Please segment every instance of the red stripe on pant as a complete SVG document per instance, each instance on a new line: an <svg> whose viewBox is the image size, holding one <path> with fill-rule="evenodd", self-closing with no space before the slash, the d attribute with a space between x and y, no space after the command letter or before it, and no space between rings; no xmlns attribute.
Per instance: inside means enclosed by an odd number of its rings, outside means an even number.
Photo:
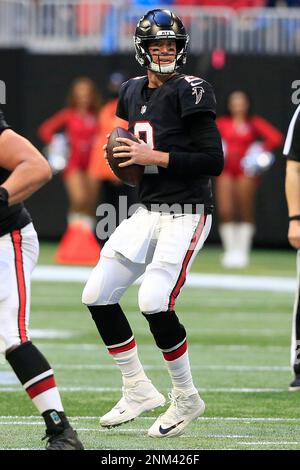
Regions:
<svg viewBox="0 0 300 470"><path fill-rule="evenodd" d="M31 399L32 399L44 392L52 388L55 388L56 386L55 380L53 375L51 376L46 378L42 380L37 383L32 385L26 389L26 391Z"/></svg>
<svg viewBox="0 0 300 470"><path fill-rule="evenodd" d="M179 348L174 351L168 352L163 352L164 359L167 361L173 361L177 359L183 355L187 350L187 342L185 341Z"/></svg>
<svg viewBox="0 0 300 470"><path fill-rule="evenodd" d="M133 349L136 345L135 339L133 339L127 344L119 347L113 348L109 348L108 346L108 352L111 354L115 354L130 350L131 349Z"/></svg>
<svg viewBox="0 0 300 470"><path fill-rule="evenodd" d="M19 299L18 320L18 326L21 343L28 341L28 338L26 332L26 286L25 282L23 262L22 243L22 236L20 230L14 230L11 235L12 239L15 256L15 264L17 283Z"/></svg>
<svg viewBox="0 0 300 470"><path fill-rule="evenodd" d="M195 248L199 240L203 230L205 224L206 216L202 214L191 241L187 252L183 261L182 267L179 276L170 296L169 305L168 309L171 311L174 309L176 299L179 294L182 287L186 280L186 272L188 264L193 254Z"/></svg>

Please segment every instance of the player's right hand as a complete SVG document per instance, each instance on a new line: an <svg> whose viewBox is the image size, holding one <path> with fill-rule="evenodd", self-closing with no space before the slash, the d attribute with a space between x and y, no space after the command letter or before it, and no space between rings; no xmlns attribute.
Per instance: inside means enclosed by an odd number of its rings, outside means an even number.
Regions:
<svg viewBox="0 0 300 470"><path fill-rule="evenodd" d="M300 249L300 221L296 220L294 220L289 223L288 238L290 245L297 249Z"/></svg>

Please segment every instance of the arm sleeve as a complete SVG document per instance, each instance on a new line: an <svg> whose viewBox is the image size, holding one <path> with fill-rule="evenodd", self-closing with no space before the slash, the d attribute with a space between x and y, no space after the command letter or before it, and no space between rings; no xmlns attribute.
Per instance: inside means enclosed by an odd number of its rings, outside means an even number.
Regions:
<svg viewBox="0 0 300 470"><path fill-rule="evenodd" d="M292 160L300 162L300 105L296 111L290 123L285 143L283 153L287 158L288 160Z"/></svg>
<svg viewBox="0 0 300 470"><path fill-rule="evenodd" d="M259 116L255 116L252 121L254 126L255 131L259 138L263 138L263 146L265 151L271 151L279 147L283 142L283 136L281 132L267 121Z"/></svg>
<svg viewBox="0 0 300 470"><path fill-rule="evenodd" d="M207 112L205 113L199 113L188 116L184 119L184 125L192 140L195 147L195 152L170 152L170 156L168 170L176 176L195 177L198 175L217 176L221 174L224 164L224 159L220 135L218 130L212 113Z"/></svg>
<svg viewBox="0 0 300 470"><path fill-rule="evenodd" d="M69 109L63 109L58 112L48 119L42 123L38 130L38 136L45 144L49 144L54 134L60 129L64 128L68 122L69 116Z"/></svg>
<svg viewBox="0 0 300 470"><path fill-rule="evenodd" d="M3 112L0 108L0 136L1 134L5 129L9 129L10 127L7 123L5 119L5 117Z"/></svg>

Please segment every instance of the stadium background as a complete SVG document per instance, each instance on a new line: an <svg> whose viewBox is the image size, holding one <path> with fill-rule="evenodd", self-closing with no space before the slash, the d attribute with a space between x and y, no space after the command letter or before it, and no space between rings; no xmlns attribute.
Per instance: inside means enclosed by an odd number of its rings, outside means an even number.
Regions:
<svg viewBox="0 0 300 470"><path fill-rule="evenodd" d="M56 245L45 241L58 239L64 231L67 202L59 175L27 202L42 242L40 260L33 279L31 333L33 339L53 365L66 409L87 448L102 449L300 449L299 435L300 429L299 394L287 392L291 376L289 356L292 304L295 287L295 252L287 247L287 212L284 191L285 164L279 149L275 164L263 178L258 192L256 245L265 248L253 251L250 266L232 276L220 266L220 248L213 244L203 249L195 261L190 279L177 304L178 312L187 328L191 361L196 384L208 406L204 419L193 423L184 437L158 443L146 437L146 429L160 411L149 413L129 424L108 432L100 429L97 419L120 398L121 381L97 334L86 309L81 303L81 293L89 268L68 268L52 266ZM121 69L130 75L142 73L135 61L132 46L132 24L151 4L150 0L128 2L89 0L0 0L0 80L5 81L7 104L4 108L12 125L42 149L35 133L40 122L61 107L71 80L78 75L86 75L96 80L105 97L108 74ZM183 7L183 14L191 20L192 41L186 72L205 77L215 88L220 115L224 110L227 93L236 88L246 89L255 100L255 109L285 133L295 106L292 102L293 82L299 78L300 62L300 8L291 9L281 6L286 2L268 2L281 4L279 8L247 9ZM42 422L7 365L0 363L0 448L41 448ZM142 360L152 380L165 394L169 390L169 381L159 353L137 307L137 286L132 286L125 295L122 305L133 325ZM69 16L78 6L87 8L87 17L98 20L81 29ZM209 242L218 241L215 223ZM249 1L236 0L228 3L249 5ZM127 16L118 17L118 10L127 10ZM122 35L116 24L124 25ZM206 6L217 2L205 0ZM204 37L198 31L206 30Z"/></svg>

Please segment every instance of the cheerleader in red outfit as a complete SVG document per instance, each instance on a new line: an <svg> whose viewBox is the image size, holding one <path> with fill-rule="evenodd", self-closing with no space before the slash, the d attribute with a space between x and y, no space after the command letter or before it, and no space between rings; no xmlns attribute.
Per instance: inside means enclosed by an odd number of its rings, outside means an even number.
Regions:
<svg viewBox="0 0 300 470"><path fill-rule="evenodd" d="M71 86L67 101L67 107L59 111L43 123L38 130L39 136L44 143L50 144L59 130L64 130L68 143L68 162L62 174L69 199L68 228L62 241L62 246L57 255L57 261L62 262L80 264L92 264L99 246L92 241L91 260L87 254L83 259L77 257L83 250L77 250L77 244L82 238L77 235L86 227L86 236L89 237L93 233L98 189L91 179L88 173L91 151L95 139L100 98L95 83L88 78L83 77L75 80ZM75 256L76 249L79 254Z"/></svg>
<svg viewBox="0 0 300 470"><path fill-rule="evenodd" d="M272 151L281 145L284 137L276 128L260 116L250 114L250 100L246 93L239 91L235 91L228 97L228 115L218 118L217 123L224 144L225 166L222 174L216 181L216 197L219 220L219 230L224 250L224 254L222 262L225 268L242 268L248 266L251 244L255 229L254 205L255 193L257 188L258 178L245 170L244 157L254 143L261 142L262 151Z"/></svg>

